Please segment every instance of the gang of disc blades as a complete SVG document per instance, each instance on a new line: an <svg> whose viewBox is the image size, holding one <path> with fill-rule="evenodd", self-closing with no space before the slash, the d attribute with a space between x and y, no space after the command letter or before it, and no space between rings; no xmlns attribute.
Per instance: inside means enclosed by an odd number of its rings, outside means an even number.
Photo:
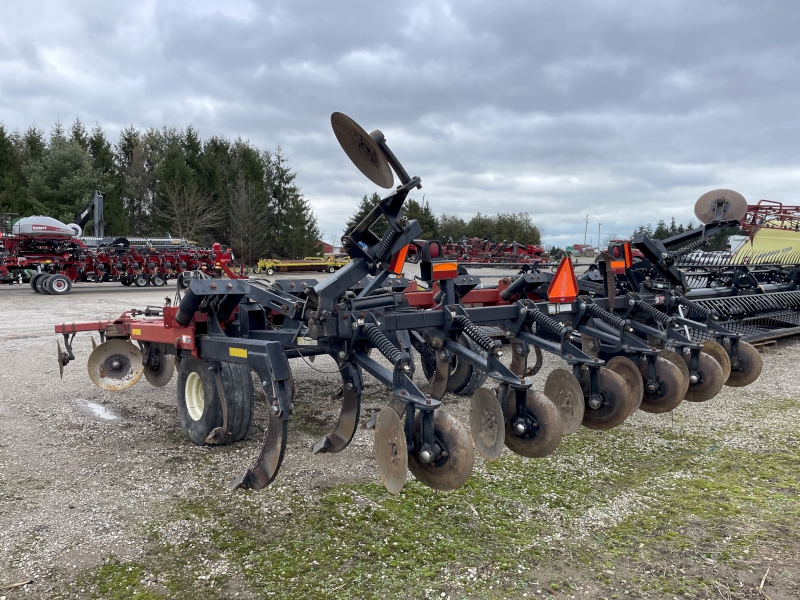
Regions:
<svg viewBox="0 0 800 600"><path fill-rule="evenodd" d="M165 354L158 349L155 353L158 359L158 367L154 369L150 366L144 367L144 375L148 382L155 387L162 387L168 384L172 378L175 368L175 358L173 355ZM292 382L290 375L290 383Z"/></svg>
<svg viewBox="0 0 800 600"><path fill-rule="evenodd" d="M119 391L127 389L135 384L143 374L144 370L142 363L142 353L138 348L126 340L118 339L111 339L97 346L90 355L87 365L88 374L95 385L108 391Z"/></svg>
<svg viewBox="0 0 800 600"><path fill-rule="evenodd" d="M725 202L723 211L722 220L741 220L745 215L747 211L747 203L744 197L737 192L727 189L718 189L704 193L697 201L694 208L696 217L703 223L711 223L714 219L717 199L724 198Z"/></svg>
<svg viewBox="0 0 800 600"><path fill-rule="evenodd" d="M393 186L393 175L388 160L378 145L363 128L345 114L335 111L331 116L331 123L334 133L342 148L353 163L368 179L377 185L387 189Z"/></svg>
<svg viewBox="0 0 800 600"><path fill-rule="evenodd" d="M568 369L556 368L547 377L544 388L544 395L555 404L561 414L564 434L573 434L580 426L584 417L585 407L584 399L580 384Z"/></svg>
<svg viewBox="0 0 800 600"><path fill-rule="evenodd" d="M631 414L639 408L643 399L644 391L644 384L638 368L632 360L624 356L615 356L606 363L606 367L621 376L631 390L634 401Z"/></svg>
<svg viewBox="0 0 800 600"><path fill-rule="evenodd" d="M408 456L405 432L402 423L394 410L389 407L384 407L378 414L375 425L374 436L374 449L376 464L380 478L388 492L395 495L400 493L406 480L408 467Z"/></svg>
<svg viewBox="0 0 800 600"><path fill-rule="evenodd" d="M478 451L485 460L490 462L496 460L501 456L504 445L505 431L504 419L502 409L498 400L494 393L485 387L481 387L472 395L470 411L470 430L474 444Z"/></svg>

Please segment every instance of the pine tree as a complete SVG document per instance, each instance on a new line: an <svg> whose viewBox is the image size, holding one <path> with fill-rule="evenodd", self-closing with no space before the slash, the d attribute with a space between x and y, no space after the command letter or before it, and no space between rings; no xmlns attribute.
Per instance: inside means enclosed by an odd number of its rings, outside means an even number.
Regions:
<svg viewBox="0 0 800 600"><path fill-rule="evenodd" d="M347 220L344 233L345 235L354 228L365 218L366 218L376 205L381 202L381 196L376 192L369 196L365 194L360 201L354 214ZM381 215L375 223L369 228L376 236L381 237L388 228L388 223L385 218Z"/></svg>
<svg viewBox="0 0 800 600"><path fill-rule="evenodd" d="M24 216L31 214L33 208L29 201L25 192L25 182L19 155L12 136L8 135L3 125L0 123L0 213L9 212L20 214Z"/></svg>
<svg viewBox="0 0 800 600"><path fill-rule="evenodd" d="M92 159L92 163L98 177L99 185L98 189L104 197L104 216L106 223L105 232L107 236L121 236L128 235L129 227L124 213L123 196L124 179L118 171L112 147L99 123L91 129L91 134L87 139L87 147Z"/></svg>

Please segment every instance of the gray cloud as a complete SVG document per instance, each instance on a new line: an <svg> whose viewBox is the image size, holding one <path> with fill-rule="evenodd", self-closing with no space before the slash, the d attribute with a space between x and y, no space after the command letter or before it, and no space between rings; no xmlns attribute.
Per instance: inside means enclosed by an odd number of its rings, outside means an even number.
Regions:
<svg viewBox="0 0 800 600"><path fill-rule="evenodd" d="M330 131L328 116L336 109L351 115L368 130L380 128L410 172L422 176L425 196L437 212L529 211L545 228L549 243L582 242L585 214L590 214L590 232L601 221L603 232L625 234L638 224L673 217L688 222L695 198L713 187L732 187L753 201L763 197L799 203L800 12L794 0L753 2L435 2L376 3L303 1L251 2L247 0L125 3L87 1L66 3L35 1L6 8L0 28L0 120L10 127L71 121L77 114L87 123L101 122L111 136L128 123L143 127L193 123L203 135L244 136L266 149L282 145L328 236L338 234L358 197L375 190L348 162Z"/></svg>

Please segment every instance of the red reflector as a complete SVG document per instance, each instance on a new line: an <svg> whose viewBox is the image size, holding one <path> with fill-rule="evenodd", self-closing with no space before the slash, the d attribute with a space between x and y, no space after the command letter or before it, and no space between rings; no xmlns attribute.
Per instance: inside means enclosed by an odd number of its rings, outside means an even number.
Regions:
<svg viewBox="0 0 800 600"><path fill-rule="evenodd" d="M555 275L548 289L548 296L549 302L573 302L576 298L578 294L578 286L571 260L565 256L562 260L558 267Z"/></svg>
<svg viewBox="0 0 800 600"><path fill-rule="evenodd" d="M629 241L624 244L625 264L626 267L631 267L633 263L631 245Z"/></svg>
<svg viewBox="0 0 800 600"><path fill-rule="evenodd" d="M435 259L440 257L441 251L440 247L438 243L430 243L428 247L428 254L431 259Z"/></svg>
<svg viewBox="0 0 800 600"><path fill-rule="evenodd" d="M455 278L458 273L458 262L444 262L440 263L432 264L432 272L433 280L441 280Z"/></svg>
<svg viewBox="0 0 800 600"><path fill-rule="evenodd" d="M397 252L392 259L388 269L390 273L398 274L401 273L404 265L409 248L409 245L406 245Z"/></svg>

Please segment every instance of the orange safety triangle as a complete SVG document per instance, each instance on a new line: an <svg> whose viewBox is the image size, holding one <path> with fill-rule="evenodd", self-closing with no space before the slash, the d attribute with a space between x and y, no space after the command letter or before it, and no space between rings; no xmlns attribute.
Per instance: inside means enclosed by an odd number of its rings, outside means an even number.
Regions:
<svg viewBox="0 0 800 600"><path fill-rule="evenodd" d="M573 302L576 298L578 294L578 285L573 266L569 257L565 256L562 260L558 267L555 275L548 289L548 297L550 302L558 302L560 303Z"/></svg>

